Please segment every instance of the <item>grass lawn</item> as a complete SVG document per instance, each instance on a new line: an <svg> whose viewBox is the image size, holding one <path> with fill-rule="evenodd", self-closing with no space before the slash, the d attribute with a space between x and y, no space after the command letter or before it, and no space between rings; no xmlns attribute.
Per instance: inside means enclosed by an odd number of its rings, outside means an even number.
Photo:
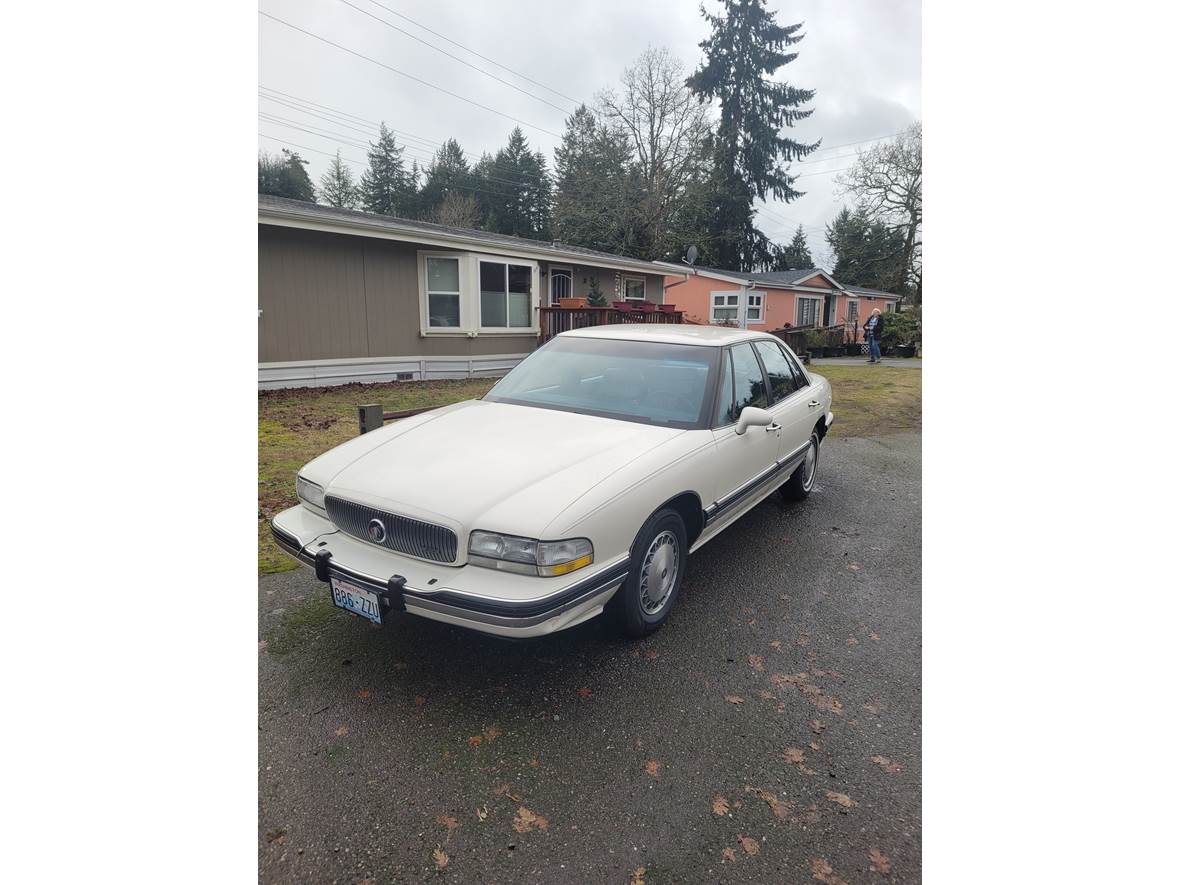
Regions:
<svg viewBox="0 0 1180 885"><path fill-rule="evenodd" d="M396 411L430 405L443 405L480 396L492 386L494 379L376 384L259 392L259 465L258 510L259 574L266 574L298 568L298 563L275 546L270 536L269 519L276 513L297 503L294 490L296 472L313 457L358 434L356 406L363 403L380 402L386 411ZM921 430L921 369L828 365L816 370L832 383L835 418L832 436L876 436L890 433Z"/></svg>

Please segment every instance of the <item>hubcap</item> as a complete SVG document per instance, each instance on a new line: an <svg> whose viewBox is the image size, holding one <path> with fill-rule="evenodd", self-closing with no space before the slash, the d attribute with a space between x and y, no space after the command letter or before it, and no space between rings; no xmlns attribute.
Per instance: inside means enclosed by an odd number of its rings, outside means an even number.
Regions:
<svg viewBox="0 0 1180 885"><path fill-rule="evenodd" d="M816 441L812 438L805 457L803 477L803 484L805 489L810 490L814 479L818 458L818 453Z"/></svg>
<svg viewBox="0 0 1180 885"><path fill-rule="evenodd" d="M645 613L652 615L657 613L664 607L676 582L679 566L678 543L675 535L669 531L663 531L654 538L645 555L640 580L640 602Z"/></svg>

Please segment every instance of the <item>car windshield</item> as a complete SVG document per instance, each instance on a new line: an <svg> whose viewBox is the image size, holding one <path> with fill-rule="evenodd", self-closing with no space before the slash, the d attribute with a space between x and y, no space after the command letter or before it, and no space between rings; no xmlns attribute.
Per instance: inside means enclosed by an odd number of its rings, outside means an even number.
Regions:
<svg viewBox="0 0 1180 885"><path fill-rule="evenodd" d="M719 349L703 346L573 337L557 337L522 361L485 395L485 400L561 410L651 424L690 429L705 427Z"/></svg>

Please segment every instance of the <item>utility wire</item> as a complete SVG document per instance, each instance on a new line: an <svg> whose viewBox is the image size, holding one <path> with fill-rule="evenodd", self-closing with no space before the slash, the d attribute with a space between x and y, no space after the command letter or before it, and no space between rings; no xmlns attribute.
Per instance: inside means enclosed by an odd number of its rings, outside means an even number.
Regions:
<svg viewBox="0 0 1180 885"><path fill-rule="evenodd" d="M522 88L447 51L418 37L411 33L357 6L348 0L338 0L343 4L432 49L490 78L546 105L559 111L564 115L570 115L571 111Z"/></svg>
<svg viewBox="0 0 1180 885"><path fill-rule="evenodd" d="M291 29L364 60L418 83L517 123L559 138L561 134L536 125L478 102L434 84L342 45L259 9L259 14Z"/></svg>
<svg viewBox="0 0 1180 885"><path fill-rule="evenodd" d="M275 98L264 94L259 94L262 99L281 105L286 108L310 115L342 127L360 132L366 135L379 135L379 127L375 125L362 127L357 126L345 120L304 107L294 102L279 98ZM402 141L417 141L423 143L421 147L432 152L442 145L427 144L426 140L408 133L390 130L401 137Z"/></svg>
<svg viewBox="0 0 1180 885"><path fill-rule="evenodd" d="M585 104L585 102L567 95L506 66L471 49L397 11L374 0L369 0L369 2L406 21L460 48L491 64L565 99L577 105Z"/></svg>

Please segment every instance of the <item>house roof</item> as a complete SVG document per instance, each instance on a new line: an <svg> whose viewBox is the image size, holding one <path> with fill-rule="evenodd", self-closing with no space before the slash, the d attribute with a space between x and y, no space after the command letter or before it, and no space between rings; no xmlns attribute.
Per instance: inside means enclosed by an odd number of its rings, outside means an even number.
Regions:
<svg viewBox="0 0 1180 885"><path fill-rule="evenodd" d="M263 194L258 194L259 222L314 229L331 230L353 234L365 234L393 239L423 242L458 247L475 247L551 260L555 259L662 275L667 274L667 266L643 260L558 242L542 241L353 210L343 209Z"/></svg>
<svg viewBox="0 0 1180 885"><path fill-rule="evenodd" d="M752 272L732 271L704 266L691 266L684 264L663 264L681 273L695 274L739 284L759 283L779 287L788 287L798 285L810 277L821 274L827 278L836 287L842 287L825 269L814 267L774 272Z"/></svg>
<svg viewBox="0 0 1180 885"><path fill-rule="evenodd" d="M899 299L901 296L897 294L875 289L850 285L843 287L848 291L855 294L863 294L872 295L876 297L882 297L895 299Z"/></svg>

